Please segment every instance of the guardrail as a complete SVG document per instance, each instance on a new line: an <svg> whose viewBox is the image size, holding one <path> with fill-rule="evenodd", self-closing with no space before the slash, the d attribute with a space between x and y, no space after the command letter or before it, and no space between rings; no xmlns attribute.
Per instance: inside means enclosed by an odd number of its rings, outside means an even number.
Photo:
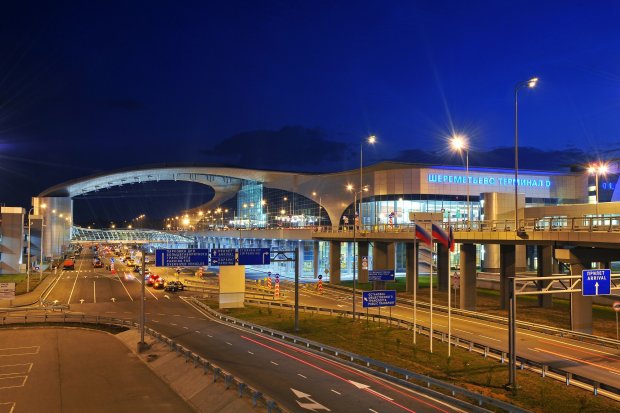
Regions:
<svg viewBox="0 0 620 413"><path fill-rule="evenodd" d="M212 371L214 383L219 379L223 380L227 390L232 387L236 388L240 398L247 394L252 399L253 407L265 407L268 413L291 413L278 405L275 401L219 366L153 329L146 327L145 332L158 341L167 345L170 351L174 351L185 358L186 363L192 363L196 367L202 367L205 374ZM19 316L1 316L1 325L29 324L40 323L71 323L119 326L129 328L139 328L139 325L131 320L93 315L64 313L60 314L46 314L26 314Z"/></svg>
<svg viewBox="0 0 620 413"><path fill-rule="evenodd" d="M357 368L361 368L370 373L391 381L395 381L399 384L457 405L470 411L487 412L482 406L491 406L502 411L516 413L524 413L529 411L505 402L488 397L431 377L423 375L367 357L337 348L255 324L219 313L192 296L190 300L213 316L230 323L292 342L296 344L301 344L308 348L316 350L355 364ZM474 402L453 398L456 396L464 397ZM345 311L329 309L334 313L348 313ZM283 307L292 306L285 303L277 303L278 306ZM424 384L422 386L410 381L415 380ZM304 307L305 310L312 307ZM433 389L440 389L442 392Z"/></svg>
<svg viewBox="0 0 620 413"><path fill-rule="evenodd" d="M517 320L517 327L521 329L533 331L550 335L554 335L563 338L568 338L587 343L613 348L620 348L620 341L612 338L597 336L585 333L523 321ZM457 315L501 324L508 325L508 320L506 317L498 316L467 310L452 308L451 311L452 315ZM329 285L325 288L336 289L351 294L351 289L347 287L335 285ZM434 304L432 309L447 313L449 307L440 305ZM410 299L399 297L399 304L405 303L413 306L414 302ZM417 307L430 308L430 303L423 301L417 301Z"/></svg>
<svg viewBox="0 0 620 413"><path fill-rule="evenodd" d="M523 357L517 355L517 364L521 370L527 369L541 375L543 377L549 377L586 390L592 391L595 396L599 394L620 402L620 388L591 379L574 373ZM451 345L481 354L485 357L491 357L503 363L507 362L509 352L451 334ZM404 320L387 315L369 314L368 316L374 323L382 320L386 323L411 330L415 328L418 334L430 335L430 328L419 324L414 326L412 321ZM326 314L331 316L338 315L351 318L353 317L352 311L310 306L299 306L299 310L305 312L314 312ZM294 304L280 302L264 301L253 299L245 299L247 303L281 308L294 309ZM447 334L433 329L433 338L443 342L447 342ZM354 359L363 361L372 360L370 365L383 369L380 362L357 355ZM309 342L311 341L277 332L279 336L293 337L298 341ZM318 349L326 347L318 342ZM248 325L252 324L238 320L237 322ZM356 312L357 317L367 315ZM271 331L269 328L259 327L266 331ZM227 318L237 320L232 317L221 316ZM339 354L343 354L343 351L339 350Z"/></svg>
<svg viewBox="0 0 620 413"><path fill-rule="evenodd" d="M515 219L472 221L450 221L436 222L447 231L450 227L455 232L468 232L472 231L491 232L503 231L508 232L545 231L550 232L555 231L588 232L620 232L620 217L599 217L575 217L553 218L535 218L519 219L516 226ZM362 233L385 232L415 232L415 223L400 223L396 224L352 225L314 227L313 232L340 233L352 233L354 229ZM418 224L430 227L431 221L419 221Z"/></svg>

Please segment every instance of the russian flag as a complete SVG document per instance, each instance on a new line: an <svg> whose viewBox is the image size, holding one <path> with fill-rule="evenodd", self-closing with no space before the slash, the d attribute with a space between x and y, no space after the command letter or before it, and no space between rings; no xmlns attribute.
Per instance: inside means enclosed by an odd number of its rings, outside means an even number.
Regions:
<svg viewBox="0 0 620 413"><path fill-rule="evenodd" d="M431 246L431 237L425 229L419 225L415 224L415 237L423 242L429 246Z"/></svg>
<svg viewBox="0 0 620 413"><path fill-rule="evenodd" d="M450 250L450 246L451 242L450 238L443 229L439 226L433 223L432 226L432 232L433 238L438 239L436 240Z"/></svg>

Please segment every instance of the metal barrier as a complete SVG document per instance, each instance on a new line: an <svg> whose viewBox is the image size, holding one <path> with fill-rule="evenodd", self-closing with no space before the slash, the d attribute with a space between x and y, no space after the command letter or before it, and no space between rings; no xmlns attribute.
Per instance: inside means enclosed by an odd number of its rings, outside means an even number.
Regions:
<svg viewBox="0 0 620 413"><path fill-rule="evenodd" d="M518 356L517 363L521 370L527 369L541 375L543 377L550 377L555 379L580 388L592 391L594 395L602 395L620 402L620 388L611 385L598 382L592 379L535 361ZM502 364L507 362L507 352L501 349L494 348L453 334L451 338L451 345L481 354L485 357L489 357L499 360ZM409 329L415 328L418 334L430 335L430 328L419 324L415 325L410 321L384 315L371 314L372 321L383 320L388 324ZM307 347L313 347L322 351L330 347L301 338L283 333L263 327L255 326L261 331L265 331L277 336L297 342L308 343ZM299 306L300 310L305 312L309 311L326 314L331 316L338 315L352 318L352 311L310 306ZM266 306L293 309L295 305L287 303L246 299L247 303ZM363 364L383 369L381 362L358 355L353 355L351 361L357 360ZM211 313L222 319L231 320L238 324L245 325L253 324L232 317L221 315L202 303L199 303ZM443 342L447 341L447 334L433 329L433 338ZM332 349L336 356L350 353L337 349ZM357 317L366 315L358 312ZM396 371L398 367L393 367L391 371ZM200 302L193 297L193 301Z"/></svg>
<svg viewBox="0 0 620 413"><path fill-rule="evenodd" d="M529 411L508 403L485 396L434 378L409 371L405 369L337 348L255 324L219 313L197 299L192 297L190 300L213 316L217 318L251 330L257 331L295 343L303 345L308 348L329 354L351 363L355 363L356 367L361 368L370 373L397 383L432 396L457 405L471 411L488 412L481 406L488 405L505 412L524 413ZM332 314L337 313L351 316L351 312L331 309L321 309L304 305L303 310L322 311L328 311ZM268 302L270 306L290 307L290 304L282 303L273 304ZM453 398L456 396L461 396L473 401L473 404L464 400ZM415 380L425 385L421 386L408 380ZM442 390L444 392L434 391L431 387Z"/></svg>
<svg viewBox="0 0 620 413"><path fill-rule="evenodd" d="M170 351L174 351L185 358L186 363L191 363L196 367L201 367L206 375L210 370L213 374L213 382L222 379L228 389L233 386L237 389L240 398L247 394L251 398L254 407L260 406L266 408L268 413L276 412L289 413L289 411L277 405L275 401L256 389L229 373L224 369L153 329L146 327L145 332L158 341L166 345ZM27 314L6 317L6 315L1 317L1 325L47 323L72 323L120 326L128 328L139 328L138 323L128 320L118 318L95 315L60 313L62 314Z"/></svg>

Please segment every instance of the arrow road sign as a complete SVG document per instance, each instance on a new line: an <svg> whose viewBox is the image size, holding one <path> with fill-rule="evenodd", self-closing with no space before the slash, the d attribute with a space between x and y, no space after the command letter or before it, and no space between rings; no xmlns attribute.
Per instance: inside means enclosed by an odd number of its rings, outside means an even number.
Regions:
<svg viewBox="0 0 620 413"><path fill-rule="evenodd" d="M610 295L611 291L611 273L610 269L600 269L596 270L582 270L582 295L585 296Z"/></svg>
<svg viewBox="0 0 620 413"><path fill-rule="evenodd" d="M270 265L270 248L239 248L238 253L238 265Z"/></svg>
<svg viewBox="0 0 620 413"><path fill-rule="evenodd" d="M373 291L363 291L363 308L375 307L392 306L396 305L396 290L375 290Z"/></svg>
<svg viewBox="0 0 620 413"><path fill-rule="evenodd" d="M211 265L214 266L232 266L236 265L236 250L233 248L226 248L224 249L213 249L210 251Z"/></svg>
<svg viewBox="0 0 620 413"><path fill-rule="evenodd" d="M156 266L161 267L161 266L165 267L200 266L208 265L209 251L208 249L157 249L155 254Z"/></svg>
<svg viewBox="0 0 620 413"><path fill-rule="evenodd" d="M395 279L395 275L394 270L369 270L368 275L368 281L394 281Z"/></svg>

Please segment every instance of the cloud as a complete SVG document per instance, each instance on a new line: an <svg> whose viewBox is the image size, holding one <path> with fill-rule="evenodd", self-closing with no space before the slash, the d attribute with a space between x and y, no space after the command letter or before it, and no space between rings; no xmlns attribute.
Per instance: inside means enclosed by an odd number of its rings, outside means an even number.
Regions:
<svg viewBox="0 0 620 413"><path fill-rule="evenodd" d="M311 171L320 171L349 164L355 153L350 151L349 144L330 139L324 131L318 128L308 128L300 126L286 126L278 130L258 130L243 132L232 136L216 144L213 148L202 151L210 162L232 165L245 168L280 170Z"/></svg>
<svg viewBox="0 0 620 413"><path fill-rule="evenodd" d="M592 158L580 149L574 148L551 150L544 150L531 147L519 147L519 168L535 170L566 170L575 165L587 163ZM515 155L513 147L499 147L484 151L470 151L469 156L470 167L487 167L514 168L514 159ZM463 161L456 155L448 155L416 149L408 149L401 152L391 161L430 164L463 165Z"/></svg>

